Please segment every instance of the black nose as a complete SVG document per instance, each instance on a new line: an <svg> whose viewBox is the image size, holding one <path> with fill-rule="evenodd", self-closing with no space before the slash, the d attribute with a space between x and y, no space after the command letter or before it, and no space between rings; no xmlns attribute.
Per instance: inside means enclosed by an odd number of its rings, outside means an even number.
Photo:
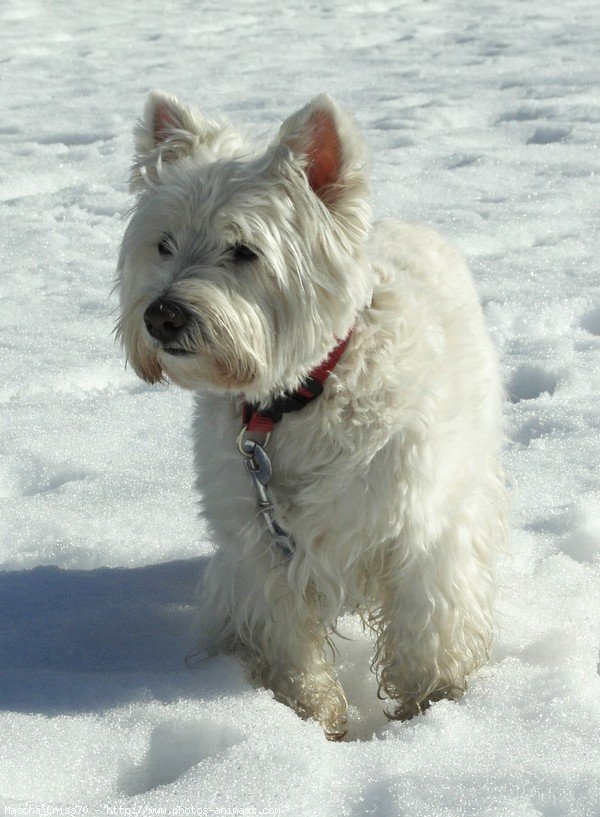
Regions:
<svg viewBox="0 0 600 817"><path fill-rule="evenodd" d="M164 344L166 344L174 340L187 323L188 315L184 308L177 304L164 299L157 299L147 308L144 314L144 322L148 332L152 337Z"/></svg>

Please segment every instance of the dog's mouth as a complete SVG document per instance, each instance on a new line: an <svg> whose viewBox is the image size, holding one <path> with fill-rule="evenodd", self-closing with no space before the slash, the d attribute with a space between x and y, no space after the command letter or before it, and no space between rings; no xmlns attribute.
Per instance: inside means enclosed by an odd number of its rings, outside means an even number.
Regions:
<svg viewBox="0 0 600 817"><path fill-rule="evenodd" d="M170 355L177 356L189 356L194 354L193 352L187 349L180 347L166 347L162 346L160 350Z"/></svg>

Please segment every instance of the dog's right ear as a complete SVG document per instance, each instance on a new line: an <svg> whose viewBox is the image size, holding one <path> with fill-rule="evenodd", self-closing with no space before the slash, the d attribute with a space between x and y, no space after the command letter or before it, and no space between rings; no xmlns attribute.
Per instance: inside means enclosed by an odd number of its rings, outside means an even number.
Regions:
<svg viewBox="0 0 600 817"><path fill-rule="evenodd" d="M135 125L134 134L136 153L132 170L130 187L134 191L144 187L150 177L152 183L158 183L159 179L156 172L157 163L173 162L201 147L211 149L224 126L204 118L197 109L189 108L174 96L158 90L149 92L145 105L143 116Z"/></svg>
<svg viewBox="0 0 600 817"><path fill-rule="evenodd" d="M174 96L159 90L149 92L145 105L143 117L138 122L134 131L136 151L140 155L152 151L175 137L191 139L200 143L210 141L219 130L219 125L203 118L197 110L192 110Z"/></svg>

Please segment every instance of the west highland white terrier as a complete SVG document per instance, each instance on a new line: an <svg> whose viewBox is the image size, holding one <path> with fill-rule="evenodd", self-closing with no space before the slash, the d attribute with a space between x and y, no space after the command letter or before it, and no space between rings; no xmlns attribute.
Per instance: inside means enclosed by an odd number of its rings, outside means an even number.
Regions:
<svg viewBox="0 0 600 817"><path fill-rule="evenodd" d="M372 223L364 142L352 118L327 95L320 95L285 121L271 146L255 152L230 124L213 122L166 93L152 92L135 132L136 152L130 185L138 198L121 246L118 283L121 311L117 329L133 369L148 383L167 380L197 392L194 430L197 485L217 549L204 575L200 596L203 649L239 653L254 678L303 716L315 718L332 738L343 736L347 701L325 650L340 613L355 609L373 631L376 645L373 663L381 695L393 701L390 718L407 719L441 698L455 699L465 690L468 675L485 661L493 638L494 563L508 536L505 481L497 459L501 438L501 389L498 368L469 271L455 250L427 228L400 222Z"/></svg>

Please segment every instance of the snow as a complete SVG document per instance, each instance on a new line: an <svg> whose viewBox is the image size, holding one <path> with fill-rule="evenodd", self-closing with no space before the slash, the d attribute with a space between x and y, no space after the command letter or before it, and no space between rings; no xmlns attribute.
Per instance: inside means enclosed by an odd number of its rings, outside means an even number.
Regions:
<svg viewBox="0 0 600 817"><path fill-rule="evenodd" d="M266 4L253 0L122 3L6 0L0 8L1 69L0 188L2 228L0 426L0 599L0 802L6 814L132 814L257 813L321 817L529 817L600 816L600 681L597 668L600 637L600 543L599 432L600 288L597 271L599 99L597 92L599 8L595 0L456 3L451 0L380 0ZM259 136L273 134L281 119L323 89L353 110L369 141L377 213L427 221L459 245L468 257L506 374L508 393L506 467L515 481L512 549L499 574L500 633L491 662L474 678L469 694L458 704L443 702L410 723L386 723L368 667L370 644L353 619L344 620L340 674L352 700L350 734L343 744L328 744L315 724L302 721L265 691L251 688L234 659L225 656L188 670L182 660L191 644L194 592L211 547L196 514L189 432L192 399L181 391L143 385L125 367L111 336L116 301L109 295L128 196L126 188L132 125L153 86L199 103L209 115L226 114Z"/></svg>

